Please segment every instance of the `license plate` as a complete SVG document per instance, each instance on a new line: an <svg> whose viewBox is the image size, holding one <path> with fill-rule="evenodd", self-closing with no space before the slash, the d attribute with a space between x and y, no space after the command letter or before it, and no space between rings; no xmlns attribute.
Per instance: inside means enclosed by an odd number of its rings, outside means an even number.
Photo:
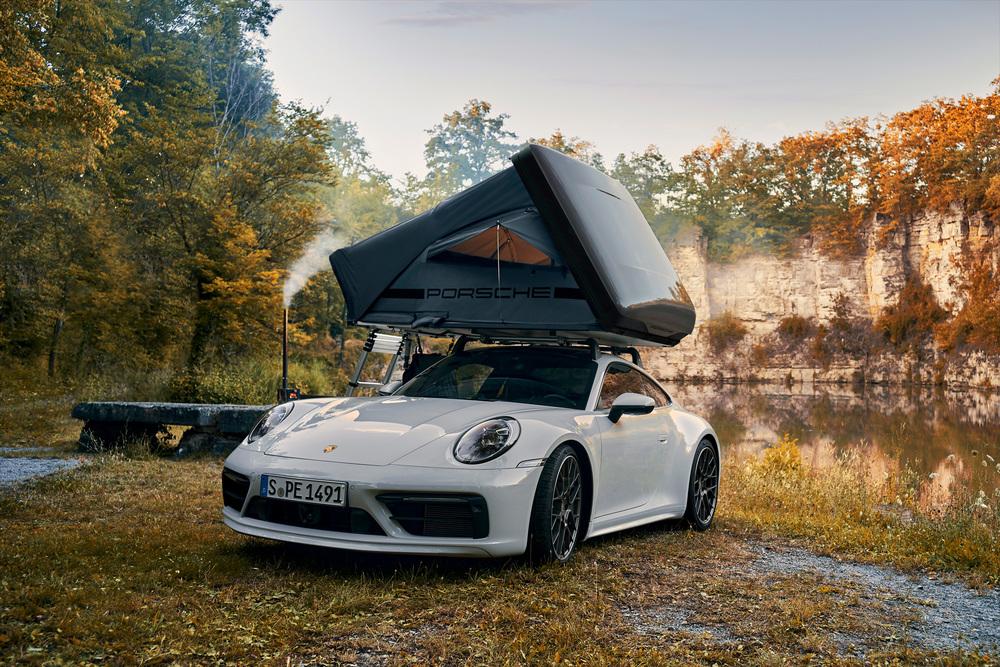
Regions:
<svg viewBox="0 0 1000 667"><path fill-rule="evenodd" d="M309 480L269 475L262 475L260 479L260 496L335 506L346 506L347 492L347 484L343 482Z"/></svg>

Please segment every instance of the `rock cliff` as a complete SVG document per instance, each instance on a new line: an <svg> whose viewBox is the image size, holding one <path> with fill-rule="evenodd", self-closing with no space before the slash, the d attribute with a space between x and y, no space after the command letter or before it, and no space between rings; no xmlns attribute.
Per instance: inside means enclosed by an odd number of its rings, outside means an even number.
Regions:
<svg viewBox="0 0 1000 667"><path fill-rule="evenodd" d="M826 355L810 348L808 339L793 347L775 345L780 320L795 315L826 327L838 315L874 321L887 306L896 303L907 280L917 277L931 288L939 304L952 311L962 307L962 295L958 287L962 253L975 252L998 240L997 226L979 214L970 216L955 208L946 214L929 213L906 220L893 220L881 215L872 220L863 242L864 252L855 258L832 258L822 253L807 237L784 256L750 255L728 263L709 260L705 241L696 234L681 235L666 249L696 306L699 320L694 333L673 349L646 350L643 358L657 376L673 379L747 380L943 384L953 386L1000 387L1000 357L978 352L941 352L929 344L904 351L885 344ZM744 324L748 334L723 350L711 348L706 322L728 312Z"/></svg>

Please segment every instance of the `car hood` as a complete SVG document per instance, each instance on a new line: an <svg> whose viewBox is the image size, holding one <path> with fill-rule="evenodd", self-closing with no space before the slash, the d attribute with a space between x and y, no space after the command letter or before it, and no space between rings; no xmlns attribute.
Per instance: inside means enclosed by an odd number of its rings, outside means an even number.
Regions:
<svg viewBox="0 0 1000 667"><path fill-rule="evenodd" d="M489 402L449 399L385 396L387 397L336 399L321 408L309 412L297 422L273 436L273 440L264 451L267 455L330 462L371 465L388 465L436 439L452 434L456 437L475 424L494 417L518 414L544 409L539 406L502 402Z"/></svg>

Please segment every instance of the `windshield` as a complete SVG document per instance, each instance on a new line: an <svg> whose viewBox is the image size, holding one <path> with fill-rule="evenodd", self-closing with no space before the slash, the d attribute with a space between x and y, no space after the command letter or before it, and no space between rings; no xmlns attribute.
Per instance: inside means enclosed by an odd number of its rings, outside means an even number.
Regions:
<svg viewBox="0 0 1000 667"><path fill-rule="evenodd" d="M588 350L561 348L518 348L485 348L466 351L447 357L422 373L400 388L395 394L412 397L446 398L485 401L505 401L584 410L597 367Z"/></svg>

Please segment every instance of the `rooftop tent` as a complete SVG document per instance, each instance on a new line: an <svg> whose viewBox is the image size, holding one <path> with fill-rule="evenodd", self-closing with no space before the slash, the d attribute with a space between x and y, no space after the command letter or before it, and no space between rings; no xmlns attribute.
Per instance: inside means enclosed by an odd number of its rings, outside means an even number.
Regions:
<svg viewBox="0 0 1000 667"><path fill-rule="evenodd" d="M561 337L581 340L591 338L608 345L673 345L693 330L695 314L689 298L638 206L622 185L601 172L556 151L531 144L512 157L513 166L439 204L431 210L331 255L331 264L344 293L349 322L436 334L461 334L496 337Z"/></svg>

